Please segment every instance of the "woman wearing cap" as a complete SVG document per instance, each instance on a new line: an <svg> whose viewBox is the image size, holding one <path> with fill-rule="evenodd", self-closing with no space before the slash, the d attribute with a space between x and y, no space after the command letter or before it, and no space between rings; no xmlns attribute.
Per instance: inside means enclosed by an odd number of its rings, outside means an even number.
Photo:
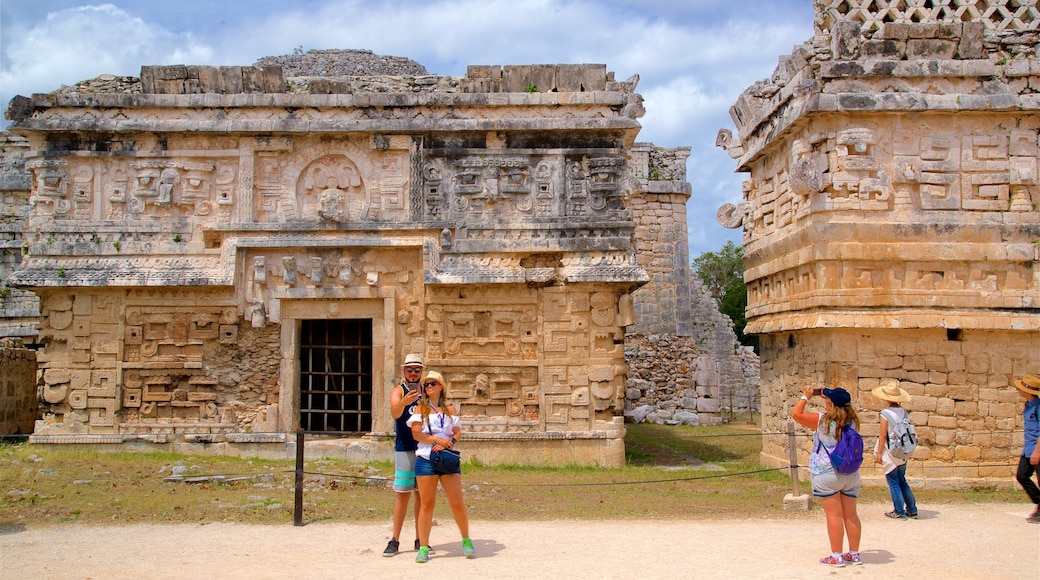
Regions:
<svg viewBox="0 0 1040 580"><path fill-rule="evenodd" d="M1040 523L1040 487L1031 480L1034 473L1038 473L1037 479L1040 484L1040 473L1037 468L1040 463L1040 446L1037 441L1040 437L1040 377L1027 375L1020 379L1013 382L1025 404L1023 412L1024 436L1024 446L1019 461L1016 473L1016 479L1023 488L1032 503L1036 505L1035 512L1026 519L1031 523Z"/></svg>
<svg viewBox="0 0 1040 580"><path fill-rule="evenodd" d="M422 382L423 396L420 400L418 411L407 420L417 444L415 473L420 495L423 499L419 516L418 529L421 546L415 562L424 563L429 562L430 548L430 536L436 499L436 488L439 481L451 508L462 538L463 552L466 558L475 558L475 551L469 535L469 525L467 509L463 499L461 480L461 468L457 473L437 474L430 460L431 452L454 448L461 434L460 420L453 407L444 402L445 384L442 375L435 371L428 371Z"/></svg>
<svg viewBox="0 0 1040 580"><path fill-rule="evenodd" d="M908 392L900 388L898 379L886 378L881 380L879 386L872 390L872 395L876 398L888 402L888 407L880 412L879 436L875 453L875 462L883 466L894 510L886 513L886 517L904 520L918 517L918 511L914 495L906 479L906 460L902 457L893 457L888 446L893 426L901 423L908 418L908 412L899 405L911 400Z"/></svg>
<svg viewBox="0 0 1040 580"><path fill-rule="evenodd" d="M800 425L814 430L813 450L809 463L813 492L813 496L819 498L824 509L831 554L820 560L821 564L836 567L861 564L859 549L861 534L861 523L857 513L857 498L861 485L859 472L846 474L836 472L831 464L828 451L832 451L837 444L844 426L850 424L858 430L860 420L851 405L851 395L844 388L822 389L825 402L825 412L805 412L806 404L814 394L812 386L806 386L800 399L792 410L791 416ZM843 542L847 535L850 551L843 553Z"/></svg>

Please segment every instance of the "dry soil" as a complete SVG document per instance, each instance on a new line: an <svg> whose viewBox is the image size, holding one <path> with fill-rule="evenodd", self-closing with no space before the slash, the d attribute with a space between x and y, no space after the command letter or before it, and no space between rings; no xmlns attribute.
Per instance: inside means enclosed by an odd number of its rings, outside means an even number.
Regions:
<svg viewBox="0 0 1040 580"><path fill-rule="evenodd" d="M1040 579L1040 525L1026 523L1031 504L923 505L918 520L900 521L884 518L884 504L859 506L863 522L862 565L832 570L817 563L827 550L823 513L818 508L801 518L728 521L596 521L472 522L471 529L478 558L464 560L453 521L440 521L431 539L435 552L429 564L417 564L410 548L391 558L381 557L389 532L389 524L313 523L299 527L226 524L95 527L69 526L22 530L9 524L0 538L0 577L5 580L80 579L264 579L483 578L498 580L544 578L588 579L639 578L800 578L915 579ZM411 546L413 530L408 524L402 544Z"/></svg>

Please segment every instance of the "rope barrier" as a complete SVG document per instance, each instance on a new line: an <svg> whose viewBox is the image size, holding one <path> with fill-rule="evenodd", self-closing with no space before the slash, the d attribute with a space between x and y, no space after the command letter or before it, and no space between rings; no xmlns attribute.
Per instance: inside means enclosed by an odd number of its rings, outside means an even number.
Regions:
<svg viewBox="0 0 1040 580"><path fill-rule="evenodd" d="M788 470L787 466L781 468L767 468L759 470L744 472L717 474L684 478L676 478L636 481L575 483L577 482L559 483L506 484L499 484L492 482L483 482L480 484L497 487L583 487L633 485L637 485L653 483L664 483L690 481L705 479L713 479L746 475L776 471ZM388 478L380 477L356 476L324 473L320 472L305 472L306 475L318 475L326 477L339 477L359 479L384 481Z"/></svg>

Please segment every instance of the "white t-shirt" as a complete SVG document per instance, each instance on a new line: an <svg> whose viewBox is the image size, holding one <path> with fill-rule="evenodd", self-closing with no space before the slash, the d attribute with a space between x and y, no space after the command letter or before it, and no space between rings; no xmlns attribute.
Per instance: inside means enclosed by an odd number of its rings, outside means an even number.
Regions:
<svg viewBox="0 0 1040 580"><path fill-rule="evenodd" d="M433 436L445 439L451 439L454 435L455 428L461 425L460 418L456 415L448 415L438 412L431 412L428 416L428 423L423 422L421 414L417 412L411 415L407 422L410 427L416 424L422 423L422 431ZM429 460L433 445L434 444L419 442L416 455Z"/></svg>
<svg viewBox="0 0 1040 580"><path fill-rule="evenodd" d="M903 422L907 415L907 411L900 407L887 407L879 413L888 421L887 430L887 440L890 446L893 436L893 425L899 423ZM887 445L882 451L882 464L884 472L887 474L905 463L905 459L893 458ZM880 436L875 444L875 454L880 443Z"/></svg>

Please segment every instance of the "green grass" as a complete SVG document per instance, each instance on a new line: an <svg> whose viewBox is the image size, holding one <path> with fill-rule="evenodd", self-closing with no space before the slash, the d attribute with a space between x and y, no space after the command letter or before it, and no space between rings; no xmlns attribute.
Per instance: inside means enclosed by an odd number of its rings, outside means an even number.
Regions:
<svg viewBox="0 0 1040 580"><path fill-rule="evenodd" d="M813 518L817 515L783 511L782 498L792 490L786 471L764 469L757 461L762 445L757 429L739 421L715 427L627 425L625 468L486 466L471 462L464 465L464 491L471 518L477 520L797 518ZM294 522L294 461L142 452L102 452L58 446L0 445L0 529L68 524L232 522L282 525ZM304 521L337 521L377 522L390 520L394 492L387 486L394 472L391 463L352 464L333 459L314 459L305 463ZM959 491L916 491L919 503L1023 502L1025 496L1018 490L981 487ZM864 488L862 502L888 502L887 489ZM197 483L164 481L178 465L185 477L200 477ZM436 517L450 521L451 516L442 494L438 501Z"/></svg>

